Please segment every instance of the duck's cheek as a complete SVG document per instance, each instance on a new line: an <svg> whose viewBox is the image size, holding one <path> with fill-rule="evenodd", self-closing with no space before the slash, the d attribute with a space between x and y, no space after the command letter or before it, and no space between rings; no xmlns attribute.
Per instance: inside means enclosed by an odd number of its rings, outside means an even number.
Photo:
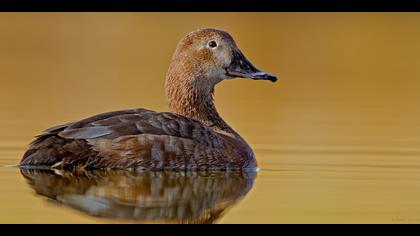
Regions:
<svg viewBox="0 0 420 236"><path fill-rule="evenodd" d="M210 69L209 69L206 74L206 77L212 81L213 83L217 83L223 80L223 79L227 79L224 77L228 77L225 74L225 70L219 67L214 67Z"/></svg>
<svg viewBox="0 0 420 236"><path fill-rule="evenodd" d="M226 50L220 49L215 54L216 60L219 67L224 68L228 67L231 63L232 59L232 54Z"/></svg>

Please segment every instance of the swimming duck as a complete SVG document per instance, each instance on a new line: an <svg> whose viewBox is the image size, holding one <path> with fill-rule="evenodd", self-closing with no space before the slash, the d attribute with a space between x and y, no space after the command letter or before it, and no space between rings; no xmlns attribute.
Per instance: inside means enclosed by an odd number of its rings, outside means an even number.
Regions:
<svg viewBox="0 0 420 236"><path fill-rule="evenodd" d="M172 58L167 74L165 88L170 112L157 112L141 108L116 111L100 114L78 121L54 127L46 130L33 141L21 160L20 166L46 166L65 169L80 168L93 169L97 168L146 170L187 169L216 169L220 170L235 169L250 169L258 167L254 153L246 141L223 120L216 110L213 100L214 86L221 81L237 78L247 78L257 80L266 80L274 82L278 79L275 76L257 69L241 52L230 34L221 30L208 28L194 31L185 36L178 44Z"/></svg>

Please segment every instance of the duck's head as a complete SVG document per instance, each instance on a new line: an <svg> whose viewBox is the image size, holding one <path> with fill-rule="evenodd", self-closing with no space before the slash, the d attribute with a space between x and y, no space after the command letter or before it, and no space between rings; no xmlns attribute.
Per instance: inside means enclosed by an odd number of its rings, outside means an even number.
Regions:
<svg viewBox="0 0 420 236"><path fill-rule="evenodd" d="M197 87L212 87L219 82L225 79L242 78L247 78L257 80L268 80L274 82L278 81L275 76L256 68L243 54L237 46L232 36L228 33L221 30L208 28L194 31L185 36L179 43L173 56L171 64L168 73L168 80L172 80L172 82L182 82L178 80L182 80L185 82L192 83Z"/></svg>

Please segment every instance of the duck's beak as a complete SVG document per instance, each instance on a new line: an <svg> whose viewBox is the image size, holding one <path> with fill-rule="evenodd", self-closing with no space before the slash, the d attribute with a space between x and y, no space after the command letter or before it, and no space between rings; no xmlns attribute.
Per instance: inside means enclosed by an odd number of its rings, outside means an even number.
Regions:
<svg viewBox="0 0 420 236"><path fill-rule="evenodd" d="M277 77L273 75L258 69L245 57L241 51L237 50L233 50L233 56L231 65L227 68L226 69L226 75L230 76L231 77L235 77L248 78L256 80L268 80L272 82L276 82L277 81Z"/></svg>

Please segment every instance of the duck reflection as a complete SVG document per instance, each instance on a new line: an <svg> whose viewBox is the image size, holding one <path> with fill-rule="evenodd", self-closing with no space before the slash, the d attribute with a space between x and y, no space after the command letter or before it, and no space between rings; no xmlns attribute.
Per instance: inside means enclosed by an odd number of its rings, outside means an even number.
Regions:
<svg viewBox="0 0 420 236"><path fill-rule="evenodd" d="M135 172L115 170L73 171L65 171L21 169L21 173L38 195L44 196L57 203L86 213L92 216L115 219L135 220L141 222L172 223L213 223L222 216L226 209L235 204L249 192L252 187L256 177L256 173L234 172Z"/></svg>

